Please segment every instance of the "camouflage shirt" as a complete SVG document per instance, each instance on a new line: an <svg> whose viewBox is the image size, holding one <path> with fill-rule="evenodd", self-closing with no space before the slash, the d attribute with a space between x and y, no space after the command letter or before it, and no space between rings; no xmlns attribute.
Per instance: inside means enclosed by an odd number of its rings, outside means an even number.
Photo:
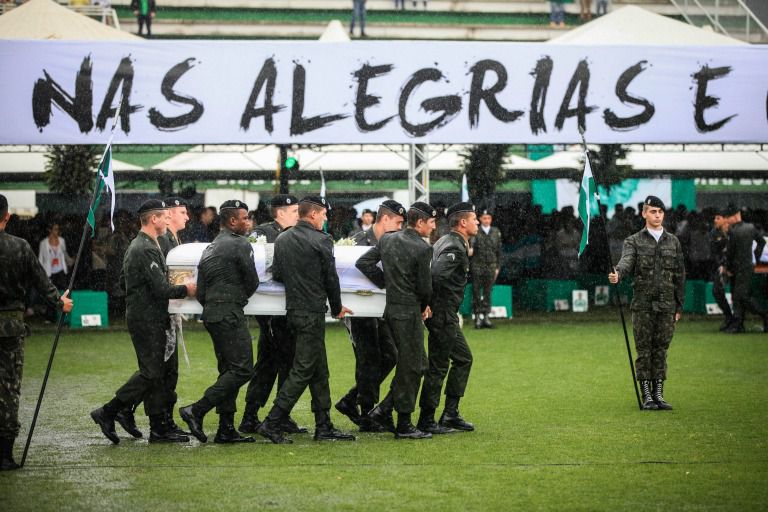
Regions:
<svg viewBox="0 0 768 512"><path fill-rule="evenodd" d="M58 304L59 295L56 287L52 284L27 241L9 234L4 231L0 231L0 311L24 311L26 307L25 299L28 288L35 288L51 305Z"/></svg>
<svg viewBox="0 0 768 512"><path fill-rule="evenodd" d="M473 251L471 262L473 266L482 265L497 268L501 260L501 251L502 243L500 230L492 226L487 234L483 231L482 227L478 227L478 232L470 241Z"/></svg>
<svg viewBox="0 0 768 512"><path fill-rule="evenodd" d="M634 280L634 293L631 309L638 311L650 311L668 313L682 312L685 292L685 269L683 252L678 238L664 230L658 242L645 228L625 239L621 258L616 267L620 278L632 276Z"/></svg>

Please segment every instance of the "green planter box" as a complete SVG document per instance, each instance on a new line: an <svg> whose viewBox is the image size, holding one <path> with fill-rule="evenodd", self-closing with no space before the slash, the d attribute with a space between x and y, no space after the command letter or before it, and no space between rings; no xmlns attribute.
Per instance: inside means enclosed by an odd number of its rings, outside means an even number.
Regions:
<svg viewBox="0 0 768 512"><path fill-rule="evenodd" d="M507 318L513 318L513 288L508 285L494 285L492 289L491 298L491 307L497 307L502 306L506 308L507 314ZM472 284L470 283L465 287L464 298L459 310L459 313L464 316L471 316L473 312L472 309Z"/></svg>
<svg viewBox="0 0 768 512"><path fill-rule="evenodd" d="M69 323L72 328L95 327L108 327L108 302L107 293L103 291L97 291L81 290L71 292L71 297L74 303L72 312L68 315Z"/></svg>
<svg viewBox="0 0 768 512"><path fill-rule="evenodd" d="M691 280L687 280L685 287L685 295L684 312L690 313L705 314L706 312L707 294L707 281ZM713 298L711 302L715 302ZM710 294L711 296L711 290L709 290Z"/></svg>

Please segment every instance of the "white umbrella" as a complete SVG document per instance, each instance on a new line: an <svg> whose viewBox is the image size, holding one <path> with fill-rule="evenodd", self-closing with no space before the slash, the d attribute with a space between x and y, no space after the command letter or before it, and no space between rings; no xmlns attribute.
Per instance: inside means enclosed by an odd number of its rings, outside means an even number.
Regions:
<svg viewBox="0 0 768 512"><path fill-rule="evenodd" d="M364 209L368 209L374 212L376 212L383 201L389 200L389 197L383 196L383 197L368 199L355 204L353 207L355 208L358 217L360 217Z"/></svg>

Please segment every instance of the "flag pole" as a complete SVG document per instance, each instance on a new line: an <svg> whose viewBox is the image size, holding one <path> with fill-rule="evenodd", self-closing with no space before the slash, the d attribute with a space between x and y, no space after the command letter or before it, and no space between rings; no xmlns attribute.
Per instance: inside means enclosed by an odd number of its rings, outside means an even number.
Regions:
<svg viewBox="0 0 768 512"><path fill-rule="evenodd" d="M20 467L25 465L26 460L38 417L57 348L59 341L66 313L62 312L57 321L56 332L38 397L35 409L23 452ZM75 260L73 266L66 293L72 290L90 226L86 216L86 221L84 226ZM103 179L102 172L97 172L97 179L91 199L88 211L90 212L102 190L99 185ZM115 121L112 127L113 135L115 127L120 114L120 109L123 99L121 94L117 110L115 116ZM99 164L98 168L100 168L104 160L107 151ZM111 145L112 138L111 136L108 145Z"/></svg>
<svg viewBox="0 0 768 512"><path fill-rule="evenodd" d="M631 350L623 307L620 295L618 293L618 284L615 284L617 300L623 331L628 358L638 408L642 410L642 404L637 383L633 359ZM600 196L597 190L598 183L593 174L593 178L595 182L595 198L597 202L599 215L605 237L606 246L608 249L607 256L609 273L615 271L611 257L610 250L610 245L607 233L605 217L602 213L602 205L600 200ZM583 129L579 126L579 131L584 152L585 158L589 160L589 157Z"/></svg>

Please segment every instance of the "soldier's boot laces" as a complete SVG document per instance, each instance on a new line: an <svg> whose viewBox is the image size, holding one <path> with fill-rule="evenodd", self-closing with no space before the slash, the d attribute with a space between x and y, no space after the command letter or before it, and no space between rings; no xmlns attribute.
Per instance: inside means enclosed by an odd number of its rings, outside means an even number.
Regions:
<svg viewBox="0 0 768 512"><path fill-rule="evenodd" d="M189 436L175 433L169 430L166 413L150 416L150 428L149 443L185 443L190 441Z"/></svg>
<svg viewBox="0 0 768 512"><path fill-rule="evenodd" d="M315 418L316 426L314 436L314 441L354 441L356 440L355 436L336 429L331 421L329 411L325 410L326 411L317 411L315 414Z"/></svg>
<svg viewBox="0 0 768 512"><path fill-rule="evenodd" d="M433 434L424 432L415 427L412 423L410 414L403 414L399 413L397 427L395 431L395 439L408 439L412 440L431 439Z"/></svg>
<svg viewBox="0 0 768 512"><path fill-rule="evenodd" d="M257 433L257 431L262 422L259 420L258 415L259 406L255 404L247 404L240 424L238 428L239 431L245 433Z"/></svg>
<svg viewBox="0 0 768 512"><path fill-rule="evenodd" d="M419 419L416 426L417 429L434 435L442 435L456 432L457 430L437 423L434 418L434 411L427 411L422 409Z"/></svg>
<svg viewBox="0 0 768 512"><path fill-rule="evenodd" d="M91 411L90 415L92 419L100 428L104 436L114 444L119 444L120 440L115 431L115 420L116 412L107 411L105 407L101 407Z"/></svg>
<svg viewBox="0 0 768 512"><path fill-rule="evenodd" d="M474 431L475 429L474 425L466 420L460 415L458 407L459 403L459 397L446 396L445 408L440 418L439 423L441 426L450 428L461 431Z"/></svg>
<svg viewBox="0 0 768 512"><path fill-rule="evenodd" d="M654 401L651 389L651 381L647 380L642 380L639 382L640 386L642 403L641 410L657 410L658 406Z"/></svg>
<svg viewBox="0 0 768 512"><path fill-rule="evenodd" d="M185 407L181 407L178 412L181 418L188 426L192 435L202 443L206 443L208 438L203 429L203 416L198 414L194 409L193 404Z"/></svg>
<svg viewBox="0 0 768 512"><path fill-rule="evenodd" d="M356 425L360 426L361 416L357 404L352 401L349 397L346 396L341 399L335 404L335 409L342 414L348 418Z"/></svg>
<svg viewBox="0 0 768 512"><path fill-rule="evenodd" d="M224 444L247 443L251 443L255 442L255 438L241 436L234 426L234 413L222 413L220 417L219 427L214 439L214 443Z"/></svg>
<svg viewBox="0 0 768 512"><path fill-rule="evenodd" d="M257 429L258 434L268 439L275 444L289 444L293 442L290 438L284 437L282 427L282 423L287 415L278 407L274 405L269 414Z"/></svg>
<svg viewBox="0 0 768 512"><path fill-rule="evenodd" d="M13 450L15 439L9 438L0 438L0 471L9 471L19 469L20 465L16 463L13 457Z"/></svg>
<svg viewBox="0 0 768 512"><path fill-rule="evenodd" d="M115 419L119 425L123 428L123 430L136 439L144 437L142 433L137 427L133 410L131 407L120 410L115 417Z"/></svg>
<svg viewBox="0 0 768 512"><path fill-rule="evenodd" d="M182 429L174 420L173 415L173 405L166 412L166 419L168 431L175 434L179 435L190 436L191 433Z"/></svg>
<svg viewBox="0 0 768 512"><path fill-rule="evenodd" d="M284 420L282 424L282 428L284 433L291 434L304 434L308 433L308 428L301 426L299 426L295 420L288 415Z"/></svg>
<svg viewBox="0 0 768 512"><path fill-rule="evenodd" d="M657 406L659 410L672 410L673 408L669 403L664 400L663 395L663 391L664 381L659 379L654 381L653 392L653 400Z"/></svg>
<svg viewBox="0 0 768 512"><path fill-rule="evenodd" d="M394 433L396 430L392 416L392 411L386 411L380 404L371 410L368 414L368 417L371 421L387 431Z"/></svg>

